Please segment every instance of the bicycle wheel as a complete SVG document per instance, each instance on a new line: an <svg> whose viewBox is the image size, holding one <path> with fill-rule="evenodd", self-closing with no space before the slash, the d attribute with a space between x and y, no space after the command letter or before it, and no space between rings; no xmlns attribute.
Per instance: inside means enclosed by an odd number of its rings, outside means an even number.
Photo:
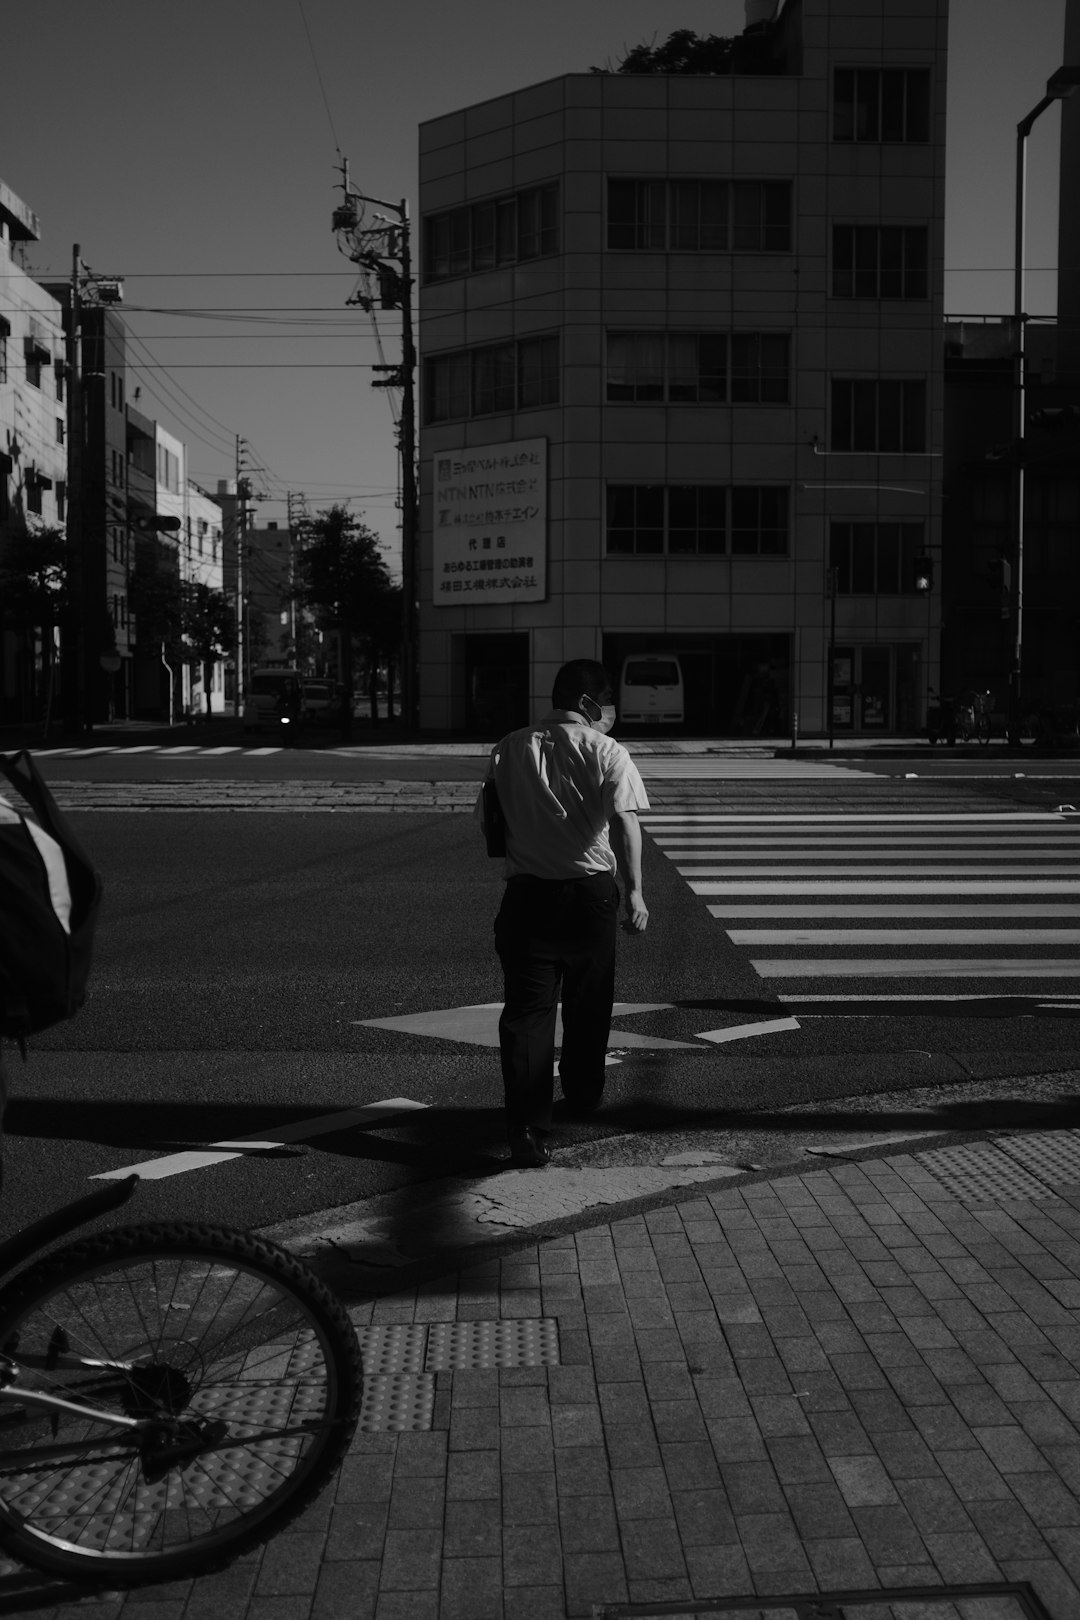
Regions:
<svg viewBox="0 0 1080 1620"><path fill-rule="evenodd" d="M101 1410L101 1419L0 1399L0 1541L13 1555L52 1574L124 1584L168 1579L219 1567L293 1518L327 1483L353 1435L359 1413L362 1372L357 1336L341 1303L296 1259L250 1234L197 1225L156 1223L104 1232L50 1256L13 1282L0 1298L0 1349L17 1364L20 1382ZM160 1430L131 1437L115 1415L161 1419Z"/></svg>
<svg viewBox="0 0 1080 1620"><path fill-rule="evenodd" d="M991 724L989 716L985 714L980 714L977 719L977 733L979 745L984 747L989 745L991 738Z"/></svg>

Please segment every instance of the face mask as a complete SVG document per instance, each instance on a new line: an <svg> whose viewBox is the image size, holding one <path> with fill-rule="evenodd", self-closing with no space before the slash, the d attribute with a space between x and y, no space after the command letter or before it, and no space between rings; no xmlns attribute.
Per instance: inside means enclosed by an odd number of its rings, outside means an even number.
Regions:
<svg viewBox="0 0 1080 1620"><path fill-rule="evenodd" d="M614 725L616 717L616 710L614 705L599 705L592 699L583 693L580 702L580 708L589 720L591 727L605 734L610 732Z"/></svg>

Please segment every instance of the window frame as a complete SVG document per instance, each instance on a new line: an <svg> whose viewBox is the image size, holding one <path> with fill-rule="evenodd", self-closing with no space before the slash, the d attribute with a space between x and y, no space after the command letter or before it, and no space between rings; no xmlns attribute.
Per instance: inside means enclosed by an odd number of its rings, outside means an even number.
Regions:
<svg viewBox="0 0 1080 1620"><path fill-rule="evenodd" d="M830 296L848 301L863 299L882 301L924 302L930 298L929 270L930 248L928 226L915 224L891 225L884 224L866 225L833 221L831 236ZM893 232L899 237L900 265L896 271L883 265L885 239ZM885 276L892 274L899 276L899 291L887 290L883 285ZM840 283L846 280L847 290Z"/></svg>
<svg viewBox="0 0 1080 1620"><path fill-rule="evenodd" d="M791 332L686 331L666 329L628 331L617 329L606 332L604 403L618 405L789 405L791 393ZM692 374L677 357L682 347L695 345L695 369ZM620 363L612 353L612 345L626 345L627 358ZM633 343L639 343L641 358L634 364ZM655 346L657 357L649 357L648 346ZM624 372L621 381L612 374L617 370ZM782 368L777 359L782 348ZM723 371L717 369L722 357Z"/></svg>
<svg viewBox="0 0 1080 1620"><path fill-rule="evenodd" d="M835 453L889 455L926 455L928 384L926 378L834 377L830 377L829 449ZM886 430L895 423L898 430L898 443L882 443L883 422ZM873 422L873 443L865 442L866 426ZM839 392L842 388L849 391L845 401ZM896 389L895 395L882 391Z"/></svg>
<svg viewBox="0 0 1080 1620"><path fill-rule="evenodd" d="M496 344L487 344L425 356L422 399L424 424L433 426L452 421L517 413L521 411L557 407L561 404L561 347L558 333L538 333ZM501 381L488 384L484 376L486 366L504 367ZM511 356L513 401L506 403L509 384L505 369ZM525 398L527 392L531 393L534 380L539 399ZM481 397L485 400L484 408L477 408Z"/></svg>
<svg viewBox="0 0 1080 1620"><path fill-rule="evenodd" d="M445 281L557 255L560 250L560 182L554 180L426 215L422 222L422 263L424 284Z"/></svg>
<svg viewBox="0 0 1080 1620"><path fill-rule="evenodd" d="M604 239L606 251L785 254L794 252L793 185L792 179L684 176L660 179L608 174ZM737 241L738 233L748 226L739 222L739 198L746 214L756 213L755 241ZM779 223L777 201L783 193L784 224ZM703 206L712 193L713 209ZM717 206L722 192L722 219ZM751 200L757 205L753 210L745 206Z"/></svg>
<svg viewBox="0 0 1080 1620"><path fill-rule="evenodd" d="M829 522L829 568L837 570L837 596L865 596L910 597L919 595L913 583L915 559L927 550L926 526L923 520L878 520L835 519ZM898 583L896 589L883 588L881 584L883 538L895 544ZM866 588L854 588L858 564L863 581L867 576L866 541L873 542L872 583ZM856 555L857 542L863 546L863 556ZM846 557L840 558L841 549L846 550Z"/></svg>
<svg viewBox="0 0 1080 1620"><path fill-rule="evenodd" d="M670 483L630 484L612 482L605 484L604 558L662 557L675 558L791 557L791 485L674 484ZM757 544L735 547L735 515L737 506L747 507L752 502L756 512ZM630 544L612 546L612 535L630 536ZM687 516L693 505L693 523L674 521L679 516ZM775 522L765 525L761 518L771 509ZM693 545L684 538L672 545L673 536L684 537L694 535ZM766 542L769 536L783 536L779 544Z"/></svg>
<svg viewBox="0 0 1080 1620"><path fill-rule="evenodd" d="M931 137L931 82L929 66L885 67L862 64L834 65L832 81L832 142L843 144L928 144ZM885 133L888 120L898 132ZM866 128L860 132L860 112ZM908 132L917 125L917 134Z"/></svg>

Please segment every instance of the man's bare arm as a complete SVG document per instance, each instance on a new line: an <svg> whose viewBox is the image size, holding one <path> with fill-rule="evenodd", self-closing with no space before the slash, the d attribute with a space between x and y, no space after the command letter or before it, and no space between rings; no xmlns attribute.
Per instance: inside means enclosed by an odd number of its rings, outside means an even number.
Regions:
<svg viewBox="0 0 1080 1620"><path fill-rule="evenodd" d="M642 842L640 825L636 811L615 812L610 820L609 828L613 850L616 856L625 891L625 907L627 926L634 932L645 932L649 915L642 893L641 858Z"/></svg>

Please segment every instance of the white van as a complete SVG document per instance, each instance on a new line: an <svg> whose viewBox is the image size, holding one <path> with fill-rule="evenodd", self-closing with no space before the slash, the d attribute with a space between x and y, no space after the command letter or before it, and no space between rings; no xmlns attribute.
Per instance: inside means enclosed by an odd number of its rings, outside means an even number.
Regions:
<svg viewBox="0 0 1080 1620"><path fill-rule="evenodd" d="M618 715L622 723L681 724L685 717L683 676L680 661L676 655L664 653L644 653L628 656L623 663L619 688Z"/></svg>
<svg viewBox="0 0 1080 1620"><path fill-rule="evenodd" d="M294 667L259 667L251 672L243 707L243 730L255 730L276 726L278 719L279 701L285 693L299 692L301 679L300 671Z"/></svg>

